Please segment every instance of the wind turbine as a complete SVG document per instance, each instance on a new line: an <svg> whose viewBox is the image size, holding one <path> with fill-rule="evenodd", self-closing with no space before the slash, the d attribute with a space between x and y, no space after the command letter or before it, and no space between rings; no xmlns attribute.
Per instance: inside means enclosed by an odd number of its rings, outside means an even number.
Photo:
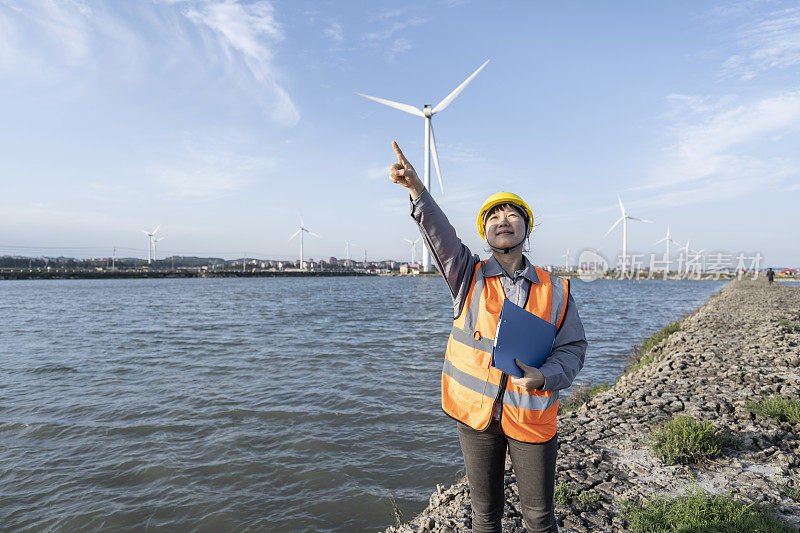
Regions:
<svg viewBox="0 0 800 533"><path fill-rule="evenodd" d="M690 251L694 253L695 261L699 259L700 254L701 254L705 251L704 249L698 250L691 249L689 246L690 242L690 239L687 239L685 245L683 245L686 262L685 273L688 274L689 272L689 265L688 267L689 259L689 253Z"/></svg>
<svg viewBox="0 0 800 533"><path fill-rule="evenodd" d="M569 258L569 249L567 249L566 253L563 255L561 256L565 258L565 271L566 273L569 269L569 262L568 264Z"/></svg>
<svg viewBox="0 0 800 533"><path fill-rule="evenodd" d="M153 253L153 260L156 260L156 244L160 241L164 240L164 237L161 237L157 239L155 238L152 239Z"/></svg>
<svg viewBox="0 0 800 533"><path fill-rule="evenodd" d="M154 248L153 239L154 236L160 227L159 224L151 233L145 230L141 230L148 238L148 264L152 262L151 249Z"/></svg>
<svg viewBox="0 0 800 533"><path fill-rule="evenodd" d="M433 115L445 109L463 90L488 63L488 59L472 74L446 97L432 108L427 104L423 106L422 110L413 106L360 93L356 94L396 109L424 118L425 123L424 136L424 185L430 192L430 160L432 154L441 190L444 195L443 183L431 120ZM423 270L427 272L430 268L430 257L427 248L423 246Z"/></svg>
<svg viewBox="0 0 800 533"><path fill-rule="evenodd" d="M668 224L667 232L665 237L655 242L654 244L658 244L662 242L667 242L666 255L666 261L667 265L666 269L665 278L667 277L671 266L670 257L670 244L675 244L679 246L681 245L672 239L671 240L670 233L670 229ZM686 257L688 258L688 254Z"/></svg>
<svg viewBox="0 0 800 533"><path fill-rule="evenodd" d="M415 253L416 245L421 239L421 237L418 237L417 239L413 241L409 239L403 239L407 242L411 244L411 263L415 263Z"/></svg>
<svg viewBox="0 0 800 533"><path fill-rule="evenodd" d="M300 218L300 226L298 230L290 237L289 241L293 240L299 233L300 237L300 269L303 270L303 246L304 240L303 241L304 233L308 233L311 235L319 238L320 236L304 227L304 223L301 215Z"/></svg>
<svg viewBox="0 0 800 533"><path fill-rule="evenodd" d="M608 230L605 235L606 237L621 221L623 224L623 233L622 256L622 269L621 273L624 277L627 263L627 220L634 220L652 224L653 221L642 219L628 215L625 210L625 209L618 192L618 200L622 215Z"/></svg>
<svg viewBox="0 0 800 533"><path fill-rule="evenodd" d="M691 250L695 255L695 262L696 264L699 260L700 256L705 250L704 249L698 250L691 249ZM706 271L705 270L705 256L703 256L703 259L701 269L701 273ZM687 275L688 273L688 265L687 267ZM688 239L687 241L687 246L688 244Z"/></svg>

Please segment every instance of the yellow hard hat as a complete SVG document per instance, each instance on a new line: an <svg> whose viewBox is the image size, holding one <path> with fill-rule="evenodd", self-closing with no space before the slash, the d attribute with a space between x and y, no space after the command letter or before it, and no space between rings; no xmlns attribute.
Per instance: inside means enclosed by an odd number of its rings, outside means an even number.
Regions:
<svg viewBox="0 0 800 533"><path fill-rule="evenodd" d="M500 204L510 203L522 209L526 214L528 219L527 224L527 233L526 238L530 234L534 219L532 211L525 201L517 195L509 192L499 192L488 197L484 202L479 211L477 218L477 225L480 236L485 240L485 220L486 213L494 207Z"/></svg>

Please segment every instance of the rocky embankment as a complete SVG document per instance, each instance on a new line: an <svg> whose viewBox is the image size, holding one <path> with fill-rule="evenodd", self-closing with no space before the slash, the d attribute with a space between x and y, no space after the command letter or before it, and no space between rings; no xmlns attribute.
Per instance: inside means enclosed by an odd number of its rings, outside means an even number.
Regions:
<svg viewBox="0 0 800 533"><path fill-rule="evenodd" d="M681 328L652 349L654 362L622 375L612 388L595 396L577 410L559 415L559 450L556 479L557 487L571 486L572 494L555 505L560 531L624 531L623 500L678 494L697 487L716 494L727 494L775 507L775 517L800 527L800 504L781 491L781 485L800 473L800 425L754 415L744 407L746 400L759 401L763 395L781 394L793 398L800 397L800 333L783 322L800 318L800 288L778 284L768 285L764 280L732 282L681 323ZM645 444L651 429L676 416L685 414L729 432L739 439L738 447L723 448L722 455L693 464L667 466ZM448 488L438 486L425 510L409 522L386 531L469 531L472 522L469 492L465 479ZM523 531L515 477L507 461L505 531Z"/></svg>

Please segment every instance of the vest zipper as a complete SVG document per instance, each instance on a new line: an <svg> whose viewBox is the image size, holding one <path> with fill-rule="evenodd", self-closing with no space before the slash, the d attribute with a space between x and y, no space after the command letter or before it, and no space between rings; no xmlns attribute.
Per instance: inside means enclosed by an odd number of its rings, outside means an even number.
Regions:
<svg viewBox="0 0 800 533"><path fill-rule="evenodd" d="M493 419L494 421L494 415L495 409L499 404L498 421L500 421L502 417L502 412L503 408L502 399L505 391L508 378L509 377L507 373L503 372L500 380L498 393L493 403L491 412L492 414L488 425L486 429L490 426Z"/></svg>

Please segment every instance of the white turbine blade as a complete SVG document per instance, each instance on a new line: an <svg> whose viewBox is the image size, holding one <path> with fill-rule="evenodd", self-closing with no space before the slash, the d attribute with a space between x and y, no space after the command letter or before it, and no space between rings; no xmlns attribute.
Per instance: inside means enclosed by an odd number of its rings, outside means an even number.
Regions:
<svg viewBox="0 0 800 533"><path fill-rule="evenodd" d="M155 235L160 227L160 225L158 225L152 232L153 235Z"/></svg>
<svg viewBox="0 0 800 533"><path fill-rule="evenodd" d="M407 242L413 245L415 242L409 239L403 239Z"/></svg>
<svg viewBox="0 0 800 533"><path fill-rule="evenodd" d="M453 101L484 67L488 64L489 60L487 60L471 75L454 90L433 108L432 115L443 110Z"/></svg>
<svg viewBox="0 0 800 533"><path fill-rule="evenodd" d="M666 236L665 238L663 238L655 242L654 244L658 244L667 240ZM670 241L672 242L671 239Z"/></svg>
<svg viewBox="0 0 800 533"><path fill-rule="evenodd" d="M636 217L628 216L627 218L631 220L642 221L640 222L649 223L654 223L654 222L650 220L642 219Z"/></svg>
<svg viewBox="0 0 800 533"><path fill-rule="evenodd" d="M309 234L316 237L321 238L319 235L311 231L307 230L306 230Z"/></svg>
<svg viewBox="0 0 800 533"><path fill-rule="evenodd" d="M414 244L418 243L421 239L421 237L419 237L412 243Z"/></svg>
<svg viewBox="0 0 800 533"><path fill-rule="evenodd" d="M361 96L372 100L408 113L421 117L425 116L422 111L415 107L410 105L392 101L367 95L360 93L354 93Z"/></svg>
<svg viewBox="0 0 800 533"><path fill-rule="evenodd" d="M435 139L432 123L431 121L430 130L430 146L434 164L442 193L444 196L443 182L439 162L438 153L436 148Z"/></svg>
<svg viewBox="0 0 800 533"><path fill-rule="evenodd" d="M141 230L142 232L143 233L149 237L150 236L152 235L147 231L145 230Z"/></svg>
<svg viewBox="0 0 800 533"><path fill-rule="evenodd" d="M616 221L609 229L604 236L607 236L620 222L624 220L625 217L622 217Z"/></svg>
<svg viewBox="0 0 800 533"><path fill-rule="evenodd" d="M299 234L300 234L302 230L300 229L292 235L289 239L290 242L293 238L294 238Z"/></svg>
<svg viewBox="0 0 800 533"><path fill-rule="evenodd" d="M623 217L625 216L625 210L622 202L619 193L617 193L619 205L622 213Z"/></svg>

